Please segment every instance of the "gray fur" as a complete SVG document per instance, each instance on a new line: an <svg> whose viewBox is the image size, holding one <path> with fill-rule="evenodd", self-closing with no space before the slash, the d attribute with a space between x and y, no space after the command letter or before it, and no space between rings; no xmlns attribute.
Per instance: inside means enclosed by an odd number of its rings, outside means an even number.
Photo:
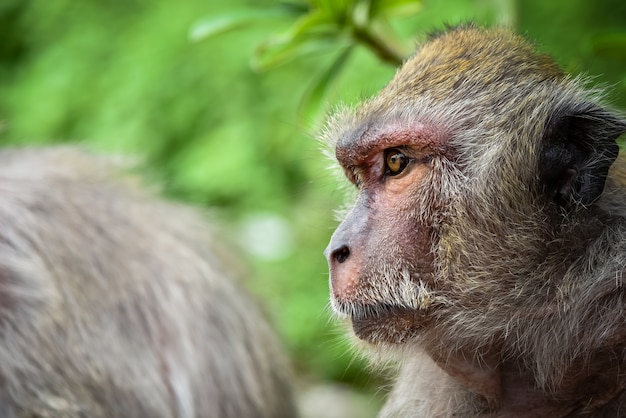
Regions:
<svg viewBox="0 0 626 418"><path fill-rule="evenodd" d="M72 148L5 150L0 153L0 415L10 417L238 418L295 417L286 363L276 337L254 301L235 281L219 236L194 209L156 199L138 186L135 179L120 176L116 163L88 156Z"/></svg>

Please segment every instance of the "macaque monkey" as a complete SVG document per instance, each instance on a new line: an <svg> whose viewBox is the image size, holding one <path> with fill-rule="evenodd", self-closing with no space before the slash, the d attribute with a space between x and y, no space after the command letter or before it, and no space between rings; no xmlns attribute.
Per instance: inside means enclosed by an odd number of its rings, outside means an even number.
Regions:
<svg viewBox="0 0 626 418"><path fill-rule="evenodd" d="M340 166L358 191L354 202L326 249L330 270L331 304L336 314L349 318L356 336L373 346L379 354L399 357L400 373L381 417L626 417L626 161L618 158L617 138L626 131L626 120L602 104L602 91L591 88L585 78L566 76L549 56L539 53L523 39L502 29L484 30L468 24L433 37L401 67L390 84L377 95L354 109L341 110L331 117L323 135L333 148Z"/></svg>
<svg viewBox="0 0 626 418"><path fill-rule="evenodd" d="M0 152L0 417L7 418L166 418L290 418L295 416L286 364L274 333L253 300L233 280L232 268L223 260L235 258L225 252L216 233L195 210L156 199L139 187L137 181L121 176L116 165L71 148L5 150Z"/></svg>

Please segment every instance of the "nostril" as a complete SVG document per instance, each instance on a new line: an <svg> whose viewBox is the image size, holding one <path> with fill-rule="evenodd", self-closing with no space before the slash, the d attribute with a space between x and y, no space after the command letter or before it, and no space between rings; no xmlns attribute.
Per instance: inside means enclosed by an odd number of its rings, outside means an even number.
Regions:
<svg viewBox="0 0 626 418"><path fill-rule="evenodd" d="M333 259L339 263L342 263L346 261L350 255L350 251L348 247L344 245L337 249L332 252L332 255Z"/></svg>

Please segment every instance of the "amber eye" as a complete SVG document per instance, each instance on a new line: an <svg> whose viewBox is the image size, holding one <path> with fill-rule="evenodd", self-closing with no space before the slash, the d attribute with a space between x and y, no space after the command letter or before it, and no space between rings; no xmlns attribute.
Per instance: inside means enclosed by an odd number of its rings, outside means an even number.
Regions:
<svg viewBox="0 0 626 418"><path fill-rule="evenodd" d="M406 167L409 162L409 158L403 154L400 150L396 149L390 149L385 152L385 163L386 167L385 171L388 176L394 176L400 174Z"/></svg>

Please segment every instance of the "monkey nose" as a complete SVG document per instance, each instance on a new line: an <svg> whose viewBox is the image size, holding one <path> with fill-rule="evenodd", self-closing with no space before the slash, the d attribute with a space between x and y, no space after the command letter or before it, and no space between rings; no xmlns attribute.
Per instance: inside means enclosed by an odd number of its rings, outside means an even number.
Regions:
<svg viewBox="0 0 626 418"><path fill-rule="evenodd" d="M331 244L325 249L324 254L325 256L331 266L335 263L343 264L349 257L350 255L350 248L346 245L342 245L334 246Z"/></svg>
<svg viewBox="0 0 626 418"><path fill-rule="evenodd" d="M338 248L333 251L332 250L331 256L332 260L337 262L341 264L342 263L343 263L347 260L350 255L350 250L348 246L344 245L343 245Z"/></svg>
<svg viewBox="0 0 626 418"><path fill-rule="evenodd" d="M360 281L360 277L362 258L358 252L342 242L331 242L324 252L329 264L330 276L330 283L331 291L335 299L347 302L352 301L357 293L357 291Z"/></svg>

